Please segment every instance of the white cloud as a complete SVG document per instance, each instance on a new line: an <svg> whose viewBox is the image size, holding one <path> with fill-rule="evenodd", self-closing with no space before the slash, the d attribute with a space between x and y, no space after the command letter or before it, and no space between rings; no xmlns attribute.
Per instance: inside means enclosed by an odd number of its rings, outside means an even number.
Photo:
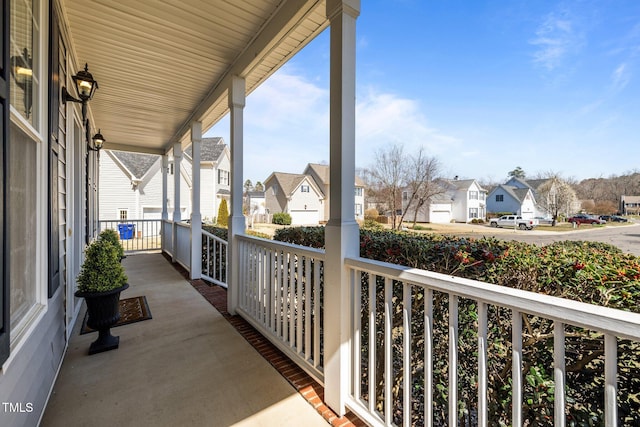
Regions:
<svg viewBox="0 0 640 427"><path fill-rule="evenodd" d="M308 162L329 161L329 91L291 72L285 67L276 73L247 98L244 116L244 177L256 181L263 180L274 171L301 173ZM366 93L358 96L356 108L356 162L358 167L371 166L374 151L393 143L403 143L407 152L413 152L423 145L433 157L449 151L451 147L458 145L460 141L429 126L418 101L370 89ZM207 136L219 135L228 138L228 120L224 121L208 132Z"/></svg>
<svg viewBox="0 0 640 427"><path fill-rule="evenodd" d="M445 135L436 129L428 126L428 121L420 109L419 103L414 100L400 97L391 93L381 93L371 89L364 95L358 98L356 109L356 126L357 156L361 166L366 167L372 160L374 151L389 145L396 143L404 145L406 152L412 152L423 146L432 155L437 156L449 147L460 142L455 138Z"/></svg>
<svg viewBox="0 0 640 427"><path fill-rule="evenodd" d="M622 90L626 87L629 82L631 78L631 73L626 63L622 63L615 69L611 76L611 87L614 92L618 92Z"/></svg>
<svg viewBox="0 0 640 427"><path fill-rule="evenodd" d="M529 43L537 48L533 55L534 64L542 67L549 71L553 70L560 66L565 57L569 55L579 47L581 38L574 28L575 24L565 13L549 13L536 31L535 38Z"/></svg>

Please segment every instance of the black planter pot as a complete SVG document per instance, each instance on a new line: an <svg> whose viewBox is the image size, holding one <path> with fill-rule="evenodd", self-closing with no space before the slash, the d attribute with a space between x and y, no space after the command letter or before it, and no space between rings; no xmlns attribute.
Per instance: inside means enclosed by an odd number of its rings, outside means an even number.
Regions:
<svg viewBox="0 0 640 427"><path fill-rule="evenodd" d="M85 298L88 315L87 325L91 328L98 331L99 335L96 341L91 344L89 350L89 355L111 350L118 348L119 344L119 337L111 335L110 328L117 323L120 318L119 305L120 293L128 288L130 284L126 284L121 287L110 291L102 292L83 292L77 291L74 296Z"/></svg>

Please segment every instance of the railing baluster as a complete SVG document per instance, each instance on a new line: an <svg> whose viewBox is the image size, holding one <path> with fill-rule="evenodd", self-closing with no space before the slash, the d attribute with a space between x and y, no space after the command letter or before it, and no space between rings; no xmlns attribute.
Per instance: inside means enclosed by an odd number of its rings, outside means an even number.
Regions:
<svg viewBox="0 0 640 427"><path fill-rule="evenodd" d="M323 262L317 259L316 258L314 271L313 296L313 331L314 335L313 342L313 365L317 368L320 364L321 341L320 337L321 327L321 315L322 303L320 293L320 269Z"/></svg>
<svg viewBox="0 0 640 427"><path fill-rule="evenodd" d="M311 330L311 308L312 270L312 266L313 260L309 257L305 255L305 272L304 297L304 327L303 331L304 335L304 356L306 360L311 360L311 351L310 353L312 331Z"/></svg>
<svg viewBox="0 0 640 427"><path fill-rule="evenodd" d="M290 324L291 320L290 309L290 295L291 275L291 256L290 252L286 251L284 253L285 258L283 276L284 287L283 290L283 305L284 319L283 326L284 330L283 337L284 341L288 343L291 341Z"/></svg>
<svg viewBox="0 0 640 427"><path fill-rule="evenodd" d="M276 255L276 284L275 282L276 290L276 335L280 338L282 338L282 303L281 305L282 297L282 279L283 259L283 255L281 250L277 250Z"/></svg>
<svg viewBox="0 0 640 427"><path fill-rule="evenodd" d="M618 425L617 406L617 340L616 336L606 333L604 336L605 358L605 427L614 427Z"/></svg>
<svg viewBox="0 0 640 427"><path fill-rule="evenodd" d="M362 353L361 341L362 337L361 322L361 271L352 269L350 271L350 283L353 305L351 320L353 341L352 346L352 392L355 399L360 401L361 393L361 361Z"/></svg>
<svg viewBox="0 0 640 427"><path fill-rule="evenodd" d="M254 316L258 319L260 323L263 323L262 312L262 288L261 284L262 280L262 269L263 265L262 260L262 254L263 252L261 247L256 245L256 269L254 270L255 274L254 301L255 307L254 312Z"/></svg>
<svg viewBox="0 0 640 427"><path fill-rule="evenodd" d="M566 422L565 411L565 337L564 324L556 320L554 323L554 405L554 427L564 427Z"/></svg>
<svg viewBox="0 0 640 427"><path fill-rule="evenodd" d="M403 288L403 423L405 427L410 427L412 418L411 403L412 377L411 372L411 334L412 288L410 284L404 283Z"/></svg>
<svg viewBox="0 0 640 427"><path fill-rule="evenodd" d="M433 427L433 415L432 411L433 405L433 347L433 291L430 289L424 289L424 364L425 368L424 373L424 418L426 427Z"/></svg>
<svg viewBox="0 0 640 427"><path fill-rule="evenodd" d="M483 302L478 302L478 415L478 427L488 427L488 400L487 391L488 387L487 378L487 346L488 324L488 305Z"/></svg>
<svg viewBox="0 0 640 427"><path fill-rule="evenodd" d="M448 403L449 405L449 426L458 426L458 374L457 370L458 364L458 297L453 294L449 294L449 360L448 367L449 389Z"/></svg>
<svg viewBox="0 0 640 427"><path fill-rule="evenodd" d="M385 422L388 427L392 424L392 397L393 375L392 352L392 344L391 340L392 336L393 321L392 300L393 295L392 288L392 279L385 277L384 288L384 367L384 410Z"/></svg>
<svg viewBox="0 0 640 427"><path fill-rule="evenodd" d="M296 352L300 355L302 348L302 337L303 315L303 300L302 296L303 284L303 273L305 258L301 255L296 255L297 261L297 271L296 278L297 276L296 299L296 339L295 344Z"/></svg>
<svg viewBox="0 0 640 427"><path fill-rule="evenodd" d="M274 324L275 301L274 294L275 296L274 276L274 254L272 249L268 249L267 251L268 257L267 255L268 274L266 282L267 290L268 323L268 327L270 331L275 331Z"/></svg>
<svg viewBox="0 0 640 427"><path fill-rule="evenodd" d="M519 311L514 309L512 312L512 427L518 427L522 426L522 315Z"/></svg>
<svg viewBox="0 0 640 427"><path fill-rule="evenodd" d="M375 411L377 397L376 394L376 384L378 379L376 377L376 355L375 351L377 348L376 339L377 335L376 316L376 278L378 277L371 273L367 273L368 277L369 299L368 305L369 309L369 317L368 321L369 327L369 352L368 377L369 394L369 412L372 413Z"/></svg>

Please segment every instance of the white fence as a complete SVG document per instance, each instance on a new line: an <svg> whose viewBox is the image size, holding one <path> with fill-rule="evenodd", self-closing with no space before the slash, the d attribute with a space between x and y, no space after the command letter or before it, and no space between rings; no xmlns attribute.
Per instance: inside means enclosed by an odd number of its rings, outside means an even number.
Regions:
<svg viewBox="0 0 640 427"><path fill-rule="evenodd" d="M491 371L489 359L499 357L511 373L506 382L511 384L510 425L523 426L524 410L533 408L539 403L555 412L543 425L565 426L567 342L584 337L579 331L589 330L589 344L600 344L604 352L595 351L596 356L604 354L600 372L594 377L595 385L601 376L601 391L604 398L600 404L605 413L604 426L617 426L617 388L618 344L623 340L640 341L640 315L460 278L359 258L346 261L352 272L351 294L353 298L351 395L347 404L355 413L371 425L450 425L498 425L490 421L488 404L489 386L500 387L496 373ZM523 360L523 336L528 340L545 339L554 343L548 366L539 366L544 360ZM553 372L553 384L535 384L535 375L523 382L524 365ZM476 344L460 355L460 347L467 337L459 336L459 318L477 327L471 341ZM556 390L539 402L523 401L524 389L529 386ZM491 333L492 339L503 339L506 344L504 354L488 354L488 338ZM462 364L476 365L475 382L463 384L461 375ZM510 335L487 327L495 324L495 313L500 313L509 325ZM550 332L547 336L531 336L531 323L546 321ZM434 349L438 344L448 346L448 360L436 359ZM583 345L581 354L571 354L573 358L587 355L588 345ZM477 401L464 403L466 398L475 394ZM438 399L442 403L443 395L446 399L445 407L438 407ZM434 379L445 371L447 375L438 382ZM599 402L577 402L585 405Z"/></svg>
<svg viewBox="0 0 640 427"><path fill-rule="evenodd" d="M99 225L100 231L107 229L112 229L119 233L120 242L126 253L127 252L152 251L161 249L161 220L136 220L123 221L119 220L100 220Z"/></svg>
<svg viewBox="0 0 640 427"><path fill-rule="evenodd" d="M323 371L322 332L323 306L324 252L310 248L246 236L237 236L240 256L239 299L239 312L259 331L320 383L324 381Z"/></svg>
<svg viewBox="0 0 640 427"><path fill-rule="evenodd" d="M203 251L202 258L202 277L211 282L220 286L227 288L227 268L228 262L227 241L224 240L204 230L202 232Z"/></svg>
<svg viewBox="0 0 640 427"><path fill-rule="evenodd" d="M173 221L167 220L162 220L162 229L163 249L168 255L173 256L174 251L173 248Z"/></svg>
<svg viewBox="0 0 640 427"><path fill-rule="evenodd" d="M174 224L176 236L176 240L174 243L175 257L176 261L189 271L190 271L191 261L191 229L190 224L181 222Z"/></svg>

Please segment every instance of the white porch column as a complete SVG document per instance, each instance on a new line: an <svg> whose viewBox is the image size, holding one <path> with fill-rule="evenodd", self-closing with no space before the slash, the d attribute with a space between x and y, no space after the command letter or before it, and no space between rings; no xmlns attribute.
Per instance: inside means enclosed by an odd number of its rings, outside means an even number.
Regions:
<svg viewBox="0 0 640 427"><path fill-rule="evenodd" d="M160 229L161 237L161 248L163 252L167 249L165 238L165 225L164 221L168 220L168 155L166 154L161 156L161 165L162 187L162 209L161 220L162 220Z"/></svg>
<svg viewBox="0 0 640 427"><path fill-rule="evenodd" d="M360 0L327 0L327 16L330 20L330 186L329 194L330 214L325 231L326 265L325 270L324 332L325 376L325 402L340 416L344 415L346 399L349 393L350 371L350 345L351 339L349 315L352 310L350 303L349 276L344 264L345 257L357 257L359 253L359 227L355 220L354 204L355 192L355 26L360 7Z"/></svg>
<svg viewBox="0 0 640 427"><path fill-rule="evenodd" d="M228 225L228 287L227 294L228 298L227 305L228 312L233 315L238 305L239 269L239 249L235 236L245 233L245 219L242 209L243 187L243 111L245 104L245 80L234 75L229 92L230 126L231 193L230 202L230 215Z"/></svg>
<svg viewBox="0 0 640 427"><path fill-rule="evenodd" d="M181 179L180 174L180 168L182 157L182 150L181 143L174 143L173 149L174 163L174 205L173 216L172 237L172 241L173 245L172 250L172 261L177 263L177 243L178 239L177 232L177 225L181 220L181 212L180 208L181 204L180 199L180 183Z"/></svg>
<svg viewBox="0 0 640 427"><path fill-rule="evenodd" d="M202 263L202 250L201 201L201 152L202 126L202 122L194 122L191 128L192 156L192 198L191 229L191 252L190 279L198 279L201 277Z"/></svg>

